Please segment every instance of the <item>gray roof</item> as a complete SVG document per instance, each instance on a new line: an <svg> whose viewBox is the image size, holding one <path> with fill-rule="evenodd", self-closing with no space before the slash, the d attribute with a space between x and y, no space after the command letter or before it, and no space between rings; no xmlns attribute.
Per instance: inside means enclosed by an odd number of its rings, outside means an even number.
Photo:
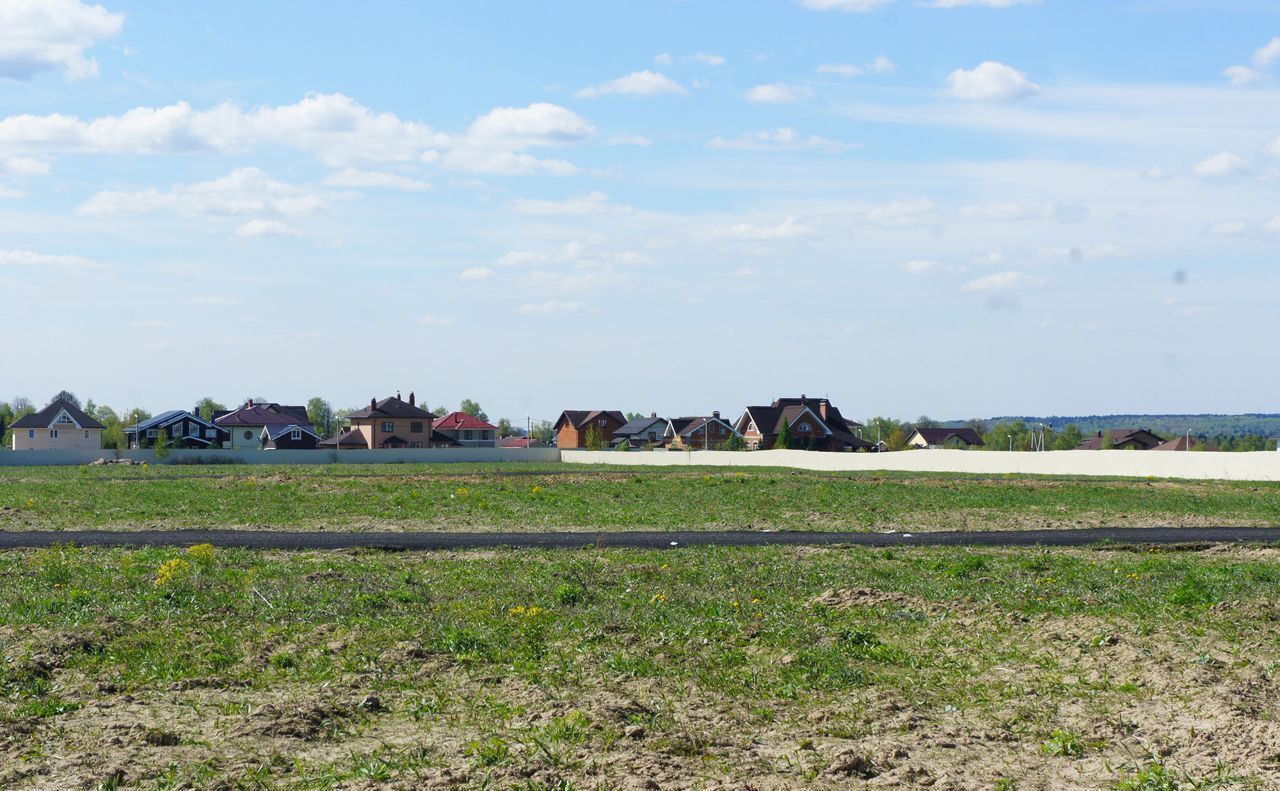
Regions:
<svg viewBox="0 0 1280 791"><path fill-rule="evenodd" d="M65 410L80 427L86 429L104 429L103 424L90 417L72 402L60 400L52 403L43 409L24 416L15 421L10 427L15 429L28 428L48 428L61 411Z"/></svg>
<svg viewBox="0 0 1280 791"><path fill-rule="evenodd" d="M655 424L667 424L666 419L655 417L644 417L635 419L627 422L618 429L614 431L613 435L615 438L633 436L644 432Z"/></svg>

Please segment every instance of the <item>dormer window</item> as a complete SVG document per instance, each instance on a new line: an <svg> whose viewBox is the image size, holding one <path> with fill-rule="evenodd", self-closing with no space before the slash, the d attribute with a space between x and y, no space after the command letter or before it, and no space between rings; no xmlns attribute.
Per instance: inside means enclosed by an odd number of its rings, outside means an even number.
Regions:
<svg viewBox="0 0 1280 791"><path fill-rule="evenodd" d="M64 426L67 425L74 425L74 421L67 413L63 412L58 415L54 422L54 425Z"/></svg>
<svg viewBox="0 0 1280 791"><path fill-rule="evenodd" d="M291 439L296 441L301 440L302 434L301 430L295 428L291 433Z"/></svg>
<svg viewBox="0 0 1280 791"><path fill-rule="evenodd" d="M811 432L811 426L809 423L805 422L798 425L798 431L805 432Z"/></svg>

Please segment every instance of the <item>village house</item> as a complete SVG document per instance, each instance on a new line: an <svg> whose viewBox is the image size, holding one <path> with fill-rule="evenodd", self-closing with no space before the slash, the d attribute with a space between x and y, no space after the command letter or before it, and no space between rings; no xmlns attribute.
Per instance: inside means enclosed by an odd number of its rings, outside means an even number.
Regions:
<svg viewBox="0 0 1280 791"><path fill-rule="evenodd" d="M870 449L874 444L863 440L852 432L860 425L845 419L837 408L826 398L809 399L803 394L798 398L777 398L770 406L747 406L734 425L734 430L740 433L748 450L773 449L784 424L788 427L791 437L790 448L838 452Z"/></svg>
<svg viewBox="0 0 1280 791"><path fill-rule="evenodd" d="M916 428L907 440L907 446L917 448L942 449L965 449L973 447L980 447L985 444L980 435L972 428Z"/></svg>
<svg viewBox="0 0 1280 791"><path fill-rule="evenodd" d="M648 417L638 418L628 421L612 433L612 443L615 447L626 443L630 448L659 447L664 444L664 435L670 422L666 419L658 417L654 412Z"/></svg>
<svg viewBox="0 0 1280 791"><path fill-rule="evenodd" d="M135 424L122 427L130 448L155 448L163 435L167 448L201 448L220 447L230 439L230 432L214 423L186 410L171 410Z"/></svg>
<svg viewBox="0 0 1280 791"><path fill-rule="evenodd" d="M1147 429L1137 428L1123 428L1097 432L1094 436L1086 438L1077 448L1083 450L1098 450L1106 448L1124 450L1152 450L1166 441ZM1109 447L1107 442L1109 437Z"/></svg>
<svg viewBox="0 0 1280 791"><path fill-rule="evenodd" d="M733 437L742 437L732 426L721 418L719 412L715 411L711 416L683 417L669 419L664 435L664 443L671 449L718 449Z"/></svg>
<svg viewBox="0 0 1280 791"><path fill-rule="evenodd" d="M435 419L432 432L446 438L453 444L463 447L483 447L492 448L497 446L497 427L479 418L460 411L456 411Z"/></svg>
<svg viewBox="0 0 1280 791"><path fill-rule="evenodd" d="M288 424L268 426L263 429L259 438L264 450L312 450L318 448L321 438L310 424L302 424L292 423Z"/></svg>
<svg viewBox="0 0 1280 791"><path fill-rule="evenodd" d="M594 427L599 432L604 448L611 445L614 432L627 423L625 416L621 411L589 410L565 410L559 417L553 426L557 434L557 448L585 448L587 444L587 436L590 429Z"/></svg>
<svg viewBox="0 0 1280 791"><path fill-rule="evenodd" d="M398 395L380 400L371 399L369 406L349 415L350 428L336 437L321 443L321 447L379 449L398 448L424 448L437 444L446 446L453 443L446 437L440 435L438 444L434 439L432 430L435 415L416 406L416 395L411 391L407 403Z"/></svg>
<svg viewBox="0 0 1280 791"><path fill-rule="evenodd" d="M23 416L11 424L13 450L75 450L100 449L102 444L102 434L104 427L100 422L90 417L72 402L59 399L39 411Z"/></svg>
<svg viewBox="0 0 1280 791"><path fill-rule="evenodd" d="M264 432L268 427L279 428L292 425L305 428L314 433L314 429L304 406L289 406L272 403L256 403L251 399L235 410L214 412L213 422L230 433L225 448L255 450L264 447Z"/></svg>

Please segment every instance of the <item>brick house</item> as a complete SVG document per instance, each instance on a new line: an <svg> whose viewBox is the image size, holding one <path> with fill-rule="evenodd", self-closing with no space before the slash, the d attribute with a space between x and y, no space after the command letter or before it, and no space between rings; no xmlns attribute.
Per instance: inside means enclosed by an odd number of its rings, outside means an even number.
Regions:
<svg viewBox="0 0 1280 791"><path fill-rule="evenodd" d="M497 447L497 427L484 420L460 411L456 411L436 418L433 424L433 433L441 435L462 447Z"/></svg>
<svg viewBox="0 0 1280 791"><path fill-rule="evenodd" d="M11 424L13 450L25 450L100 449L104 425L90 417L72 402L58 399L39 411L23 416Z"/></svg>
<svg viewBox="0 0 1280 791"><path fill-rule="evenodd" d="M612 441L613 433L627 423L622 411L588 410L565 410L559 417L553 426L557 434L557 448L586 448L586 438L588 430L593 426L599 430L604 447L609 447Z"/></svg>
<svg viewBox="0 0 1280 791"><path fill-rule="evenodd" d="M1123 428L1121 429L1110 429L1105 432L1099 431L1093 436L1086 438L1076 449L1089 450L1101 450L1104 444L1105 434L1110 434L1112 449L1135 450L1152 450L1166 441L1147 429L1137 428Z"/></svg>
<svg viewBox="0 0 1280 791"><path fill-rule="evenodd" d="M853 430L860 425L845 419L837 408L826 398L809 399L803 394L798 398L791 397L775 399L770 406L747 406L733 427L742 437L747 448L751 450L772 449L784 424L788 426L792 439L790 448L838 452L870 449L874 445L854 435Z"/></svg>
<svg viewBox="0 0 1280 791"><path fill-rule="evenodd" d="M733 436L742 437L731 425L722 419L719 412L715 411L711 416L683 417L670 419L664 435L665 444L672 449L718 449Z"/></svg>
<svg viewBox="0 0 1280 791"><path fill-rule="evenodd" d="M425 448L434 444L432 431L435 415L417 407L415 395L411 391L407 403L398 395L381 400L371 399L369 406L349 415L350 429L339 436L322 444L341 448L360 447L371 449L404 448Z"/></svg>

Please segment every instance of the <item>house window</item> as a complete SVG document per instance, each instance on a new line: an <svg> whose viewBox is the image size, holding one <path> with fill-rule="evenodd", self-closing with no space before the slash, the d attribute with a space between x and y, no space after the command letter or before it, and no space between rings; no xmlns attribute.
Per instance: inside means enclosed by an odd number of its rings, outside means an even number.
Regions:
<svg viewBox="0 0 1280 791"><path fill-rule="evenodd" d="M798 431L803 432L811 432L811 424L807 423L801 423L798 427Z"/></svg>
<svg viewBox="0 0 1280 791"><path fill-rule="evenodd" d="M199 426L193 423L187 423L187 436L195 437L199 437Z"/></svg>
<svg viewBox="0 0 1280 791"><path fill-rule="evenodd" d="M408 446L412 449L419 449L423 448L423 442L411 442Z"/></svg>
<svg viewBox="0 0 1280 791"><path fill-rule="evenodd" d="M206 429L205 433L205 437L211 439L216 438L217 434L217 430L212 428Z"/></svg>
<svg viewBox="0 0 1280 791"><path fill-rule="evenodd" d="M410 433L423 433L423 423L420 421L410 422Z"/></svg>
<svg viewBox="0 0 1280 791"><path fill-rule="evenodd" d="M84 437L85 439L89 439L89 432L90 431L86 430L84 432Z"/></svg>
<svg viewBox="0 0 1280 791"><path fill-rule="evenodd" d="M35 437L35 430L31 428L28 432L28 438L30 439L34 439Z"/></svg>
<svg viewBox="0 0 1280 791"><path fill-rule="evenodd" d="M158 435L158 431L155 429L147 429L147 438L152 439L156 438Z"/></svg>
<svg viewBox="0 0 1280 791"><path fill-rule="evenodd" d="M291 432L291 440L301 440L302 432L296 429Z"/></svg>
<svg viewBox="0 0 1280 791"><path fill-rule="evenodd" d="M383 421L381 430L386 433L390 433L394 431L394 425L392 421Z"/></svg>
<svg viewBox="0 0 1280 791"><path fill-rule="evenodd" d="M53 439L57 439L58 437L58 430L56 429L51 429L50 432L50 438Z"/></svg>
<svg viewBox="0 0 1280 791"><path fill-rule="evenodd" d="M70 416L65 413L61 413L53 422L57 425L74 425L74 422Z"/></svg>
<svg viewBox="0 0 1280 791"><path fill-rule="evenodd" d="M464 430L464 440L473 440L473 430Z"/></svg>
<svg viewBox="0 0 1280 791"><path fill-rule="evenodd" d="M598 420L598 425L603 427L607 425L607 419L603 418L602 418Z"/></svg>
<svg viewBox="0 0 1280 791"><path fill-rule="evenodd" d="M243 431L243 436L244 440L251 440L253 436L252 432L249 430Z"/></svg>

